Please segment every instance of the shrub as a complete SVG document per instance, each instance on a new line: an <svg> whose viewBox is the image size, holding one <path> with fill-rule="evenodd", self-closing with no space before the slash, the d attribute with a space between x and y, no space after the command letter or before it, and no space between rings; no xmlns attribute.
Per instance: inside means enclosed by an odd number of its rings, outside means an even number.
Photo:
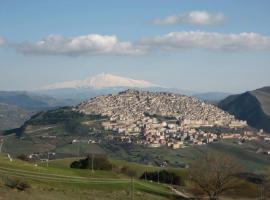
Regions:
<svg viewBox="0 0 270 200"><path fill-rule="evenodd" d="M96 170L110 170L112 169L112 165L110 161L104 156L102 155L88 155L87 158L72 162L70 166L71 168L86 169L91 169L92 167L92 156L93 156L93 169Z"/></svg>
<svg viewBox="0 0 270 200"><path fill-rule="evenodd" d="M17 158L23 161L25 161L29 162L31 160L27 155L23 154L22 154L18 156L17 157Z"/></svg>
<svg viewBox="0 0 270 200"><path fill-rule="evenodd" d="M176 185L182 185L182 181L180 177L174 173L173 172L169 172L165 170L161 170L161 171L148 172L144 172L140 179L144 179L151 180L155 182L159 182L164 183Z"/></svg>
<svg viewBox="0 0 270 200"><path fill-rule="evenodd" d="M125 167L122 167L121 172L122 173L126 175L131 177L135 177L137 174L137 172L133 169L127 166L123 166Z"/></svg>
<svg viewBox="0 0 270 200"><path fill-rule="evenodd" d="M13 189L17 189L21 191L24 191L28 189L29 187L30 189L30 185L27 183L18 179L16 179L6 178L5 182L5 186L6 186Z"/></svg>

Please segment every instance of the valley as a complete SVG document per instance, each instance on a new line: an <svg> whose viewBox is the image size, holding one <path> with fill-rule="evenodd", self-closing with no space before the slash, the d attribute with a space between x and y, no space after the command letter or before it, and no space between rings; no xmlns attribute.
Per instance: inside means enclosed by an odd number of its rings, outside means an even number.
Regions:
<svg viewBox="0 0 270 200"><path fill-rule="evenodd" d="M50 159L85 156L91 154L104 154L116 159L162 167L174 167L187 168L200 151L219 151L233 156L248 166L250 171L262 171L267 170L267 166L270 162L268 154L269 150L269 135L252 128L216 107L193 98L169 93L152 93L133 90L127 90L116 95L100 96L84 102L75 107L64 107L52 110L40 112L34 115L15 133L9 132L6 136L2 136L4 140L2 151L10 154L15 157L24 154L35 160L46 159L50 151Z"/></svg>

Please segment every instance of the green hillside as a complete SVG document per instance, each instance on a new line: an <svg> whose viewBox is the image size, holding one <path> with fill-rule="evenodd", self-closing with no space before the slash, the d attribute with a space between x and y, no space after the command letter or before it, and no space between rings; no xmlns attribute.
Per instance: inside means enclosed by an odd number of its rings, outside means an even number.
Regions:
<svg viewBox="0 0 270 200"><path fill-rule="evenodd" d="M67 200L72 199L95 199L97 200L118 199L122 200L127 199L134 199L157 200L184 199L172 193L167 185L160 184L143 181L136 179L132 182L130 178L122 174L106 171L96 171L92 172L88 170L71 169L65 166L65 163L70 161L73 159L65 160L59 160L50 162L48 168L41 163L38 163L38 167L33 164L17 160L10 162L6 155L0 155L0 197L3 199L15 200L20 199L26 199L57 200L62 198ZM28 184L30 188L25 191L20 192L7 187L7 183L12 180L20 180Z"/></svg>
<svg viewBox="0 0 270 200"><path fill-rule="evenodd" d="M17 128L23 125L26 120L30 118L30 116L39 111L44 110L52 109L57 107L69 105L73 105L74 102L72 100L62 99L56 99L52 97L23 91L0 91L0 131Z"/></svg>

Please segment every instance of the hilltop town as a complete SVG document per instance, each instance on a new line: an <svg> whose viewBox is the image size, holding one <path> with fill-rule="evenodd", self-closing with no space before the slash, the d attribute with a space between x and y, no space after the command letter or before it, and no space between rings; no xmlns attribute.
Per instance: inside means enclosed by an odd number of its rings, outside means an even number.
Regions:
<svg viewBox="0 0 270 200"><path fill-rule="evenodd" d="M120 134L118 140L129 142L135 142L141 144L145 144L151 147L157 147L165 145L174 149L180 148L187 144L195 144L200 145L210 143L221 137L242 137L240 133L232 134L225 133L220 135L208 131L204 131L202 128L220 127L226 129L242 129L248 126L246 122L235 119L235 117L213 105L206 103L195 98L177 94L160 92L149 92L130 89L120 93L96 97L82 103L75 110L85 114L98 115L109 117L108 121L102 123L103 129L114 131Z"/></svg>

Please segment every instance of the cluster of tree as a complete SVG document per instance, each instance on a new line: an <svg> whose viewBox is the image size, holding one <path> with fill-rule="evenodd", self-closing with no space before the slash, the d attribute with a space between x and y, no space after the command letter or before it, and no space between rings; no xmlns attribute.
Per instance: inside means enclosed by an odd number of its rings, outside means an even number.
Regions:
<svg viewBox="0 0 270 200"><path fill-rule="evenodd" d="M233 159L233 158L226 154L209 152L202 152L201 156L198 157L191 165L189 173L191 181L194 183L193 193L201 197L206 195L211 200L218 200L220 195L230 190L234 190L241 185L241 181L237 175L242 172L242 168L237 161Z"/></svg>
<svg viewBox="0 0 270 200"><path fill-rule="evenodd" d="M199 199L203 199L207 196L209 200L218 200L222 194L231 191L237 192L237 190L243 188L245 186L244 181L257 185L258 191L257 191L259 199L270 199L270 176L266 174L262 175L252 174L254 173L245 172L244 168L238 163L240 162L231 157L230 155L216 152L202 152L202 154L195 159L191 166L189 170L189 175L190 179L193 183L193 188L192 193Z"/></svg>
<svg viewBox="0 0 270 200"><path fill-rule="evenodd" d="M21 155L17 156L17 158L23 161L30 162L31 160L28 156L24 154L19 154Z"/></svg>
<svg viewBox="0 0 270 200"><path fill-rule="evenodd" d="M120 173L121 171L121 173L126 175L130 177L136 177L137 175L137 171L134 169L128 166L123 166L121 169Z"/></svg>
<svg viewBox="0 0 270 200"><path fill-rule="evenodd" d="M94 155L89 155L84 159L80 159L82 160L72 162L70 166L71 168L84 169L102 170L111 170L112 168L112 164L105 156L101 155L96 155L92 154Z"/></svg>
<svg viewBox="0 0 270 200"><path fill-rule="evenodd" d="M180 185L182 184L180 176L176 175L175 173L164 170L160 170L162 171L146 172L144 172L142 176L139 178L142 179L151 180L155 182L168 183L166 184Z"/></svg>

